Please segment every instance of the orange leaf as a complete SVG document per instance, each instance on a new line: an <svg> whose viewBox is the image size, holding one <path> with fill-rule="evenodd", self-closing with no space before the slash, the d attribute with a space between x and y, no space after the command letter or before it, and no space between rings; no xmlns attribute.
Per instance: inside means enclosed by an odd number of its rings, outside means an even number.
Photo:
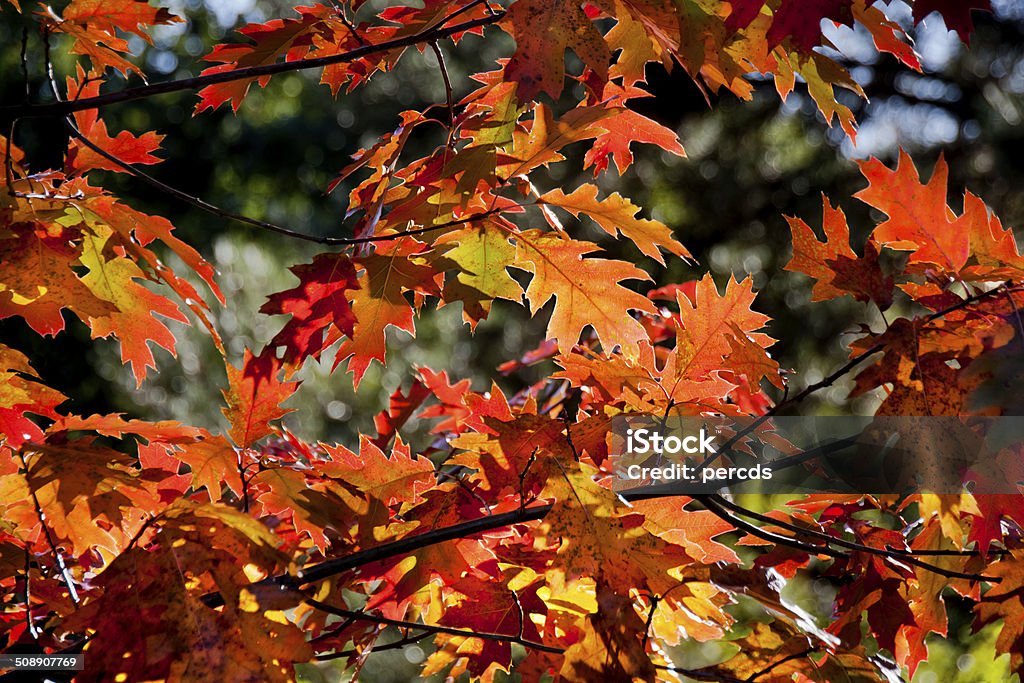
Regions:
<svg viewBox="0 0 1024 683"><path fill-rule="evenodd" d="M0 442L9 447L16 448L26 441L35 441L41 439L43 435L39 427L26 414L30 413L39 416L53 418L58 417L55 408L67 399L63 394L42 384L25 355L5 345L0 344Z"/></svg>
<svg viewBox="0 0 1024 683"><path fill-rule="evenodd" d="M910 261L933 263L954 272L959 271L966 264L970 251L970 235L965 231L957 228L954 214L946 203L948 167L943 158L939 158L932 176L927 185L922 182L912 160L902 149L896 170L890 170L875 158L860 162L861 170L870 186L854 196L886 214L889 218L875 229L874 236L881 243L896 249L914 249Z"/></svg>
<svg viewBox="0 0 1024 683"><path fill-rule="evenodd" d="M986 624L1002 619L1003 625L996 642L996 651L1000 653L1010 653L1010 671L1018 671L1024 662L1024 590L1024 555L1017 549L1001 561L986 569L985 574L990 576L999 577L1002 581L990 588L975 607L976 618L975 630Z"/></svg>
<svg viewBox="0 0 1024 683"><path fill-rule="evenodd" d="M102 316L90 317L89 322L93 339L115 334L120 343L122 363L131 364L138 384L146 377L147 369L157 367L148 343L153 342L174 354L175 338L168 328L153 316L158 315L187 324L188 320L176 304L141 285L137 280L145 279L145 273L129 258L106 258L105 252L110 235L109 228L98 226L96 236L87 236L80 260L90 270L81 280L99 298L114 305L117 311Z"/></svg>
<svg viewBox="0 0 1024 683"><path fill-rule="evenodd" d="M384 363L386 350L385 337L386 329L391 326L415 335L413 309L405 297L406 290L437 294L438 290L433 280L437 271L416 256L422 245L414 240L407 238L382 245L374 254L357 258L355 263L363 269L358 279L358 288L352 295L351 310L356 320L353 333L342 344L337 353L335 365L351 357L348 368L354 374L354 383L357 387L369 365L374 360Z"/></svg>
<svg viewBox="0 0 1024 683"><path fill-rule="evenodd" d="M659 247L679 257L689 258L690 254L685 247L673 238L671 230L661 222L635 217L640 209L626 198L615 192L604 200L597 199L597 186L590 184L584 184L568 195L557 189L542 195L538 201L557 206L578 217L582 213L593 219L605 232L614 237L622 235L632 240L642 252L664 264L664 259L659 251Z"/></svg>
<svg viewBox="0 0 1024 683"><path fill-rule="evenodd" d="M621 285L621 281L628 279L649 280L648 274L627 262L583 257L597 250L597 246L588 242L566 239L554 234L532 230L515 234L518 265L534 274L525 294L534 314L554 297L555 303L547 329L547 336L557 340L560 349L566 354L576 344L584 328L591 325L608 352L618 345L626 356L638 356L640 342L648 338L641 324L624 312L634 310L653 313L655 309L649 300Z"/></svg>
<svg viewBox="0 0 1024 683"><path fill-rule="evenodd" d="M893 278L884 276L878 264L878 249L870 239L866 246L864 258L858 258L849 244L850 234L845 215L840 209L832 207L823 195L823 225L826 239L824 243L818 240L811 228L799 218L786 217L792 232L793 256L784 269L805 274L816 280L812 292L812 301L820 301L840 297L848 294L861 301L874 300L883 310L891 304L893 293Z"/></svg>
<svg viewBox="0 0 1024 683"><path fill-rule="evenodd" d="M680 310L676 354L669 357L676 377L697 380L708 377L721 368L723 359L732 352L729 339L729 331L736 329L742 331L746 337L762 347L769 345L773 339L765 334L757 332L769 320L768 316L754 311L750 308L755 298L752 281L740 282L727 282L725 293L720 295L711 276L707 275L697 282L695 300L691 303L682 292L676 295ZM666 374L670 374L670 366L665 367Z"/></svg>
<svg viewBox="0 0 1024 683"><path fill-rule="evenodd" d="M229 437L239 448L247 448L260 439L272 433L273 429L269 423L280 418L293 409L280 408L280 404L292 395L298 387L298 381L282 381L278 380L279 366L272 363L269 371L246 349L241 369L227 364L228 388L222 391L227 406L221 410L230 423Z"/></svg>
<svg viewBox="0 0 1024 683"><path fill-rule="evenodd" d="M203 433L202 439L186 445L175 456L191 468L191 487L196 488L205 487L212 502L218 502L222 496L222 489L225 484L237 495L241 496L243 491L237 450L224 437Z"/></svg>

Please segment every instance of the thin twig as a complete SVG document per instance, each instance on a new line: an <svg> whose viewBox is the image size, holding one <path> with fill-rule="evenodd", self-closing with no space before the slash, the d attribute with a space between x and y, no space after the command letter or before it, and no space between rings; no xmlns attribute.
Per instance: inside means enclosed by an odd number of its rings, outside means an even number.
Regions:
<svg viewBox="0 0 1024 683"><path fill-rule="evenodd" d="M466 483L463 478L456 476L455 474L439 469L435 472L437 476L452 481L465 492L476 499L479 504L480 502L481 507L488 515L492 514L492 506L475 490Z"/></svg>
<svg viewBox="0 0 1024 683"><path fill-rule="evenodd" d="M149 514L146 518L144 522L129 541L128 543L122 552L129 550L135 546L141 539L146 530L159 518L160 514Z"/></svg>
<svg viewBox="0 0 1024 683"><path fill-rule="evenodd" d="M248 514L250 505L249 487L250 479L245 475L249 465L243 463L243 449L237 449L236 454L236 463L242 487L242 511ZM215 492L209 492L212 496Z"/></svg>
<svg viewBox="0 0 1024 683"><path fill-rule="evenodd" d="M436 40L429 43L436 58L438 63L445 87L449 129L453 128L455 119L454 110L453 89L442 51L440 49ZM449 130L449 141L447 146L451 148L451 130Z"/></svg>
<svg viewBox="0 0 1024 683"><path fill-rule="evenodd" d="M5 156L4 160L5 174L8 194L13 197L21 197L21 194L16 192L14 188L15 178L13 170L12 141L15 132L15 128L19 120L15 118L10 123L8 127L5 143Z"/></svg>
<svg viewBox="0 0 1024 683"><path fill-rule="evenodd" d="M574 443L571 432L571 423L567 412L562 412L562 420L565 426L565 435L567 443L573 456L575 462L580 462L580 454Z"/></svg>
<svg viewBox="0 0 1024 683"><path fill-rule="evenodd" d="M496 208L464 217L428 226L385 234L354 238L342 237L324 237L302 233L280 225L229 211L171 186L104 150L86 137L67 116L64 123L71 135L91 149L137 178L166 193L190 205L219 217L293 238L328 246L347 246L392 241L470 223L498 213L502 210Z"/></svg>
<svg viewBox="0 0 1024 683"><path fill-rule="evenodd" d="M642 644L644 651L646 651L650 636L650 631L657 608L662 597L658 595L651 595L651 604L645 621L644 634Z"/></svg>
<svg viewBox="0 0 1024 683"><path fill-rule="evenodd" d="M303 601L317 609L333 615L352 618L358 620L403 628L416 629L435 634L443 634L501 642L515 643L531 649L556 654L562 654L565 649L547 645L516 636L485 632L477 632L472 630L391 619L386 617L336 607L308 597Z"/></svg>
<svg viewBox="0 0 1024 683"><path fill-rule="evenodd" d="M821 380L806 387L796 395L778 403L746 427L740 430L722 445L717 452L709 454L701 464L699 468L706 468L719 457L728 452L730 448L742 438L756 429L782 409L801 402L810 395L833 384L868 358L885 349L885 343L879 342L852 358L837 370ZM970 296L946 308L924 317L922 323L927 324L984 299L1009 291L1015 291L1011 282L1007 281L990 290Z"/></svg>
<svg viewBox="0 0 1024 683"><path fill-rule="evenodd" d="M35 510L49 547L53 554L63 582L68 590L70 599L77 606L80 602L80 598L71 573L57 547L51 532L46 522L46 516L40 503L36 492L32 489L31 496ZM28 476L29 468L23 452L19 450L18 455L24 468L26 479Z"/></svg>
<svg viewBox="0 0 1024 683"><path fill-rule="evenodd" d="M343 6L338 8L337 14L342 22L359 43L362 46L368 45L366 41L363 37L357 30L355 26L346 14Z"/></svg>
<svg viewBox="0 0 1024 683"><path fill-rule="evenodd" d="M517 636L519 638L523 638L526 617L525 612L518 595L517 591L509 589L517 608L518 625Z"/></svg>
<svg viewBox="0 0 1024 683"><path fill-rule="evenodd" d="M1004 293L1014 313L1019 339L1021 344L1024 345L1024 321L1022 318L1021 313L1014 299L1010 289L1005 289Z"/></svg>
<svg viewBox="0 0 1024 683"><path fill-rule="evenodd" d="M40 632L36 627L32 616L31 593L30 579L31 573L31 557L28 543L24 548L24 601L26 612L25 616L26 626L30 636L34 639L38 640Z"/></svg>
<svg viewBox="0 0 1024 683"><path fill-rule="evenodd" d="M22 32L20 56L20 61L24 83L24 99L25 105L29 103L31 96L31 90L27 56L28 34L28 27L24 26Z"/></svg>
<svg viewBox="0 0 1024 683"><path fill-rule="evenodd" d="M828 544L836 545L851 550L883 557L915 566L948 578L959 578L978 581L982 580L992 583L999 583L1001 578L950 570L918 559L910 552L896 552L869 546L801 527L752 511L716 494L694 497L707 505L710 499L716 504L740 515L795 532L802 535L818 539Z"/></svg>
<svg viewBox="0 0 1024 683"><path fill-rule="evenodd" d="M520 508L521 512L525 510L528 503L527 503L525 491L525 480L528 473L535 461L539 446L535 446L523 469L519 474L519 486Z"/></svg>
<svg viewBox="0 0 1024 683"><path fill-rule="evenodd" d="M374 653L403 648L409 645L417 643L433 635L430 631L413 636L407 636L397 641L380 646L375 646L371 649ZM347 658L365 653L353 649L349 649L327 654L320 654L315 656L316 661L328 661Z"/></svg>

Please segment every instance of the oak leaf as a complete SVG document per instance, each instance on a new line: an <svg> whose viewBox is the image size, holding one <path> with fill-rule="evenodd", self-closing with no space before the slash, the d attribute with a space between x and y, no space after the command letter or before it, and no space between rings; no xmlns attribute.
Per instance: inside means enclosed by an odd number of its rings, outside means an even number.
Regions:
<svg viewBox="0 0 1024 683"><path fill-rule="evenodd" d="M292 267L291 271L300 279L299 285L289 290L272 294L260 309L263 314L288 314L292 317L268 345L268 350L284 346L284 362L298 367L306 357L318 358L324 347L326 332L332 328L351 337L356 320L350 306L347 292L358 289L355 267L346 255L337 252L317 255L311 263Z"/></svg>
<svg viewBox="0 0 1024 683"><path fill-rule="evenodd" d="M276 549L277 540L263 525L235 509L222 506L198 505L181 501L163 511L153 547L133 547L118 557L96 580L97 590L64 625L74 633L87 629L93 634L86 649L86 668L75 678L86 682L108 681L122 676L127 680L165 680L175 683L250 683L257 680L281 683L294 680L293 661L305 661L313 655L301 632L281 612L265 608L250 589L247 571L271 575L285 564L285 556ZM217 589L225 600L224 608L214 609L202 602L203 590ZM161 633L161 640L153 639L153 633Z"/></svg>
<svg viewBox="0 0 1024 683"><path fill-rule="evenodd" d="M180 451L175 454L178 459L189 466L191 471L191 486L195 489L205 487L211 501L215 503L221 499L224 485L228 486L237 496L241 496L244 488L240 468L240 455L234 446L223 437L204 433L202 439L182 446Z"/></svg>
<svg viewBox="0 0 1024 683"><path fill-rule="evenodd" d="M644 271L623 261L583 257L599 249L592 243L562 238L555 234L533 230L516 233L517 266L531 272L533 276L525 293L534 315L554 297L555 303L547 329L547 337L557 340L560 349L567 353L576 344L584 327L592 326L605 348L610 350L618 346L626 356L635 357L639 354L639 343L648 337L639 322L623 312L630 310L653 313L654 309L649 300L621 285L621 281L629 279L648 280L649 276Z"/></svg>
<svg viewBox="0 0 1024 683"><path fill-rule="evenodd" d="M323 446L332 460L321 468L324 475L336 479L359 492L388 506L416 503L421 492L430 488L435 483L435 469L429 458L412 456L408 445L397 439L388 457L367 435L361 435L358 455L342 446Z"/></svg>
<svg viewBox="0 0 1024 683"><path fill-rule="evenodd" d="M157 315L186 324L188 320L177 305L170 300L153 292L137 281L146 279L146 275L132 259L117 257L109 258L104 254L110 245L112 232L105 226L96 225L94 235L86 235L80 260L89 271L81 280L98 298L113 305L117 310L106 315L90 317L89 322L93 339L115 335L120 343L122 363L130 364L139 386L150 368L155 369L156 363L148 343L152 342L171 352L175 353L175 337L165 325L153 316Z"/></svg>
<svg viewBox="0 0 1024 683"><path fill-rule="evenodd" d="M372 254L354 260L362 271L358 277L358 289L352 294L351 309L356 321L352 335L343 341L336 355L335 366L350 357L348 368L354 377L354 383L357 387L371 361L385 362L385 332L388 327L394 327L415 335L414 310L404 295L409 291L432 294L438 294L435 269L418 255L422 245L408 237L382 245Z"/></svg>
<svg viewBox="0 0 1024 683"><path fill-rule="evenodd" d="M98 109L79 111L74 114L75 123L83 136L106 152L128 164L155 164L162 160L151 153L158 150L164 136L149 130L138 137L128 131L122 131L115 137L110 136L105 122L98 117ZM76 138L71 141L67 156L66 163L72 174L97 169L125 172L124 167L111 161ZM67 98L71 100L94 97L100 94L101 79L94 74L87 74L79 64L76 79L68 78Z"/></svg>
<svg viewBox="0 0 1024 683"><path fill-rule="evenodd" d="M635 217L641 209L616 192L602 200L597 198L597 186L590 184L584 184L568 195L558 188L541 196L537 201L559 207L576 216L585 214L595 221L605 232L614 237L625 236L634 242L640 251L664 264L664 259L658 247L680 258L691 258L685 247L673 238L671 230L659 221Z"/></svg>
<svg viewBox="0 0 1024 683"><path fill-rule="evenodd" d="M926 184L922 182L912 160L906 152L901 149L897 168L891 171L875 158L860 162L861 170L870 185L853 196L888 215L888 219L875 228L874 237L881 243L896 249L912 249L911 261L931 262L954 272L963 268L970 253L970 234L957 226L956 217L946 204L948 166L942 156L937 162L931 178Z"/></svg>
<svg viewBox="0 0 1024 683"><path fill-rule="evenodd" d="M291 411L279 405L292 395L298 387L298 382L279 380L278 366L271 363L269 372L265 372L265 366L246 349L241 367L227 364L228 387L222 391L226 405L222 410L230 425L229 436L237 447L246 448L262 438L272 433L273 429L270 423Z"/></svg>
<svg viewBox="0 0 1024 683"><path fill-rule="evenodd" d="M1010 653L1010 667L1012 671L1018 670L1024 662L1024 598L1021 593L1024 582L1024 558L1019 550L1012 552L1001 561L986 569L986 575L1001 578L1000 583L995 584L982 596L981 600L975 607L976 620L974 626L975 630L998 619L1002 619L1003 625L996 642L997 652Z"/></svg>
<svg viewBox="0 0 1024 683"><path fill-rule="evenodd" d="M798 218L786 217L792 232L793 256L784 269L805 274L816 280L812 292L812 301L820 301L839 297L848 294L861 301L874 301L883 310L891 304L893 293L893 278L882 273L878 260L878 248L871 239L866 245L864 258L859 258L850 247L850 234L845 215L840 209L832 207L827 199L823 196L823 222L825 242L819 241L809 226Z"/></svg>
<svg viewBox="0 0 1024 683"><path fill-rule="evenodd" d="M55 408L67 399L64 395L42 383L25 355L0 343L0 442L9 447L16 448L27 441L36 441L42 438L43 432L27 414L31 414L46 418L58 418Z"/></svg>
<svg viewBox="0 0 1024 683"><path fill-rule="evenodd" d="M518 0L510 8L505 20L517 44L516 52L505 68L505 79L519 82L518 97L522 102L534 99L541 91L556 99L560 96L564 83L565 50L570 47L584 63L606 80L611 54L605 39L581 8L578 0Z"/></svg>
<svg viewBox="0 0 1024 683"><path fill-rule="evenodd" d="M677 294L677 301L680 309L676 351L670 358L672 365L665 368L666 373L674 372L675 378L697 380L708 377L724 366L721 361L732 353L728 335L734 326L753 342L763 347L769 346L773 338L759 331L767 322L769 317L750 309L755 297L752 281L740 282L728 281L724 294L720 294L711 276L707 275L697 282L694 300L690 301L683 293Z"/></svg>

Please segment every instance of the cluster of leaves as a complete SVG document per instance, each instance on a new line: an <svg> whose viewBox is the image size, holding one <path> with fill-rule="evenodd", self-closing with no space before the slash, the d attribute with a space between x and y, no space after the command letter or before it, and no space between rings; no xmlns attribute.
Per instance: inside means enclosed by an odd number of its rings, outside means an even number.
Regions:
<svg viewBox="0 0 1024 683"><path fill-rule="evenodd" d="M749 72L772 74L783 98L801 76L824 116L854 134L852 114L835 97L836 86L860 92L845 70L820 52L822 19L863 25L880 48L914 69L920 65L903 31L868 0L717 2L516 0L506 11L472 0L388 8L365 23L349 15L362 3L303 6L294 15L241 29L244 40L216 47L197 78L104 92L107 72L141 73L127 57L127 35L177 18L137 0L72 0L59 16L48 8L37 15L46 39L63 33L83 63L49 103L1 108L8 119L65 115L69 141L64 168L35 170L8 134L0 202L0 317L20 316L41 336L60 332L70 311L98 338L114 336L139 384L154 366L151 342L173 353L175 340L160 318L203 323L223 351L207 313L222 300L211 267L158 216L145 215L90 181L93 170L125 172L215 214L335 247L292 269L299 284L271 296L260 312L286 317L277 336L226 368L225 435L176 423L73 415L20 351L0 344L0 586L0 641L7 650L85 651L84 681L292 681L295 663L338 658L360 667L389 626L401 630L400 646L431 636L435 646L422 671L490 680L513 666L524 680L818 680L876 680L913 672L927 655L926 636L948 632L945 597L956 593L974 606L977 627L1004 619L997 646L1019 667L1024 649L1023 553L1021 496L806 496L764 516L717 495L626 500L609 489L607 435L612 417L627 413L770 416L877 358L856 380L853 394L878 394L880 415L1001 414L986 385L999 379L994 361L1021 343L1022 260L1012 236L972 193L957 213L947 202L946 166L941 161L926 184L906 155L894 171L875 159L861 164L868 186L856 196L887 216L855 253L844 214L824 200L824 243L804 221L793 217L793 270L813 277L816 301L849 296L878 309L886 329L861 328L846 366L798 392L767 350L773 342L747 280L717 288L711 277L641 291L651 274L569 234L565 218L585 219L660 264L690 256L665 224L642 217L631 200L588 183L572 190L538 188L572 143L587 145L583 163L597 174L628 170L634 141L683 155L677 135L626 106L642 95L647 62L685 69L704 88L750 98ZM247 89L283 71L316 67L331 90L354 89L413 47L435 50L450 97L439 116L416 110L339 172L333 186L352 181L345 237L317 238L215 208L168 186L137 167L158 162L159 134L107 131L99 107L176 90L199 90L198 111L243 105ZM545 341L501 372L552 359L559 370L513 396L421 367L353 451L340 445L305 443L275 424L298 385L295 370L333 346L357 385L371 362L386 363L386 328L412 331L423 308L459 303L470 327L487 318L497 298L548 316ZM488 25L512 35L516 51L456 103L438 41L483 33ZM833 618L823 629L780 596L781 586L800 573L834 582ZM936 8L966 39L973 3L921 2L914 5L916 19ZM718 662L688 668L684 644L723 640L739 647ZM399 434L412 417L431 421L435 441L414 455ZM404 154L408 140L434 134L443 120L439 146L419 160ZM169 250L208 286L202 294L159 258ZM583 61L580 73L565 74L566 47ZM758 605L757 619L739 618L736 603ZM565 109L567 77L583 97Z"/></svg>

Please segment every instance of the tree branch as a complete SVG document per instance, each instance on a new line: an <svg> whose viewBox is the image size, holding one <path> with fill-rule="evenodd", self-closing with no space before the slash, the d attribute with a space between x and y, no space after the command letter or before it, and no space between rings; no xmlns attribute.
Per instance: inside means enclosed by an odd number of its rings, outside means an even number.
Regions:
<svg viewBox="0 0 1024 683"><path fill-rule="evenodd" d="M336 607L308 597L303 601L317 609L333 615L379 624L405 628L422 630L434 634L445 634L500 642L515 643L531 649L556 654L564 653L564 649L535 642L518 636L476 631L445 626L398 620L359 611L354 611Z"/></svg>
<svg viewBox="0 0 1024 683"><path fill-rule="evenodd" d="M814 393L833 384L868 358L884 349L886 344L879 342L852 358L837 370L823 379L804 388L801 392L778 403L746 427L740 430L724 443L717 452L709 454L699 466L704 469L726 452L742 438L756 429L782 409L798 403ZM999 295L1004 292L1020 291L1012 286L1013 282L1007 281L990 290L970 296L946 308L931 314L923 318L923 323L927 324L984 299Z"/></svg>
<svg viewBox="0 0 1024 683"><path fill-rule="evenodd" d="M189 194L158 179L103 149L84 135L70 117L64 117L65 125L72 137L135 177L163 192L189 205L221 218L237 222L292 238L328 246L347 246L391 241L469 223L500 212L497 208L429 226L400 231L393 233L356 238L338 237L325 237L307 234L273 223L232 212L207 202L200 198Z"/></svg>
<svg viewBox="0 0 1024 683"><path fill-rule="evenodd" d="M819 649L812 647L799 652L785 656L743 679L707 671L694 670L670 666L657 666L658 669L675 673L680 673L695 680L728 683L753 683L759 678L766 675L786 662L807 657Z"/></svg>
<svg viewBox="0 0 1024 683"><path fill-rule="evenodd" d="M59 552L52 534L46 522L46 516L36 493L33 489L31 495L35 511L48 545L55 558L55 562L63 582L68 590L70 599L77 606L80 602L80 598L73 578L64 560L63 555ZM24 468L27 479L29 468L23 452L19 450L17 454Z"/></svg>
<svg viewBox="0 0 1024 683"><path fill-rule="evenodd" d="M414 34L370 45L364 45L344 53L315 58L273 63L142 86L73 101L62 101L40 104L28 104L0 107L0 122L22 117L52 117L65 116L71 113L151 97L155 95L191 90L197 90L207 86L354 61L366 56L440 39L498 22L506 15L503 11L495 14L446 27L439 26Z"/></svg>
<svg viewBox="0 0 1024 683"><path fill-rule="evenodd" d="M835 559L846 558L846 554L827 546L805 543L794 538L765 530L734 515L716 501L714 496L700 495L693 498L703 504L706 508L717 516L735 527L746 531L752 535L779 545L787 546L814 555L826 555Z"/></svg>
<svg viewBox="0 0 1024 683"><path fill-rule="evenodd" d="M342 557L330 559L301 569L294 575L282 575L261 581L260 585L278 585L284 590L296 590L301 586L323 580L369 563L413 552L443 542L467 537L519 523L542 519L551 509L553 505L547 504L514 511L484 516L473 520L429 531L376 546ZM217 592L204 595L201 602L211 607L224 605L224 598Z"/></svg>
<svg viewBox="0 0 1024 683"><path fill-rule="evenodd" d="M453 89L443 54L438 45L436 40L429 43L432 50L437 60L444 84L445 90L449 129L454 125L455 116L454 112ZM449 141L451 137L451 130L449 130ZM446 146L451 147L451 141Z"/></svg>
<svg viewBox="0 0 1024 683"><path fill-rule="evenodd" d="M798 534L821 540L825 543L839 546L851 550L883 557L915 566L948 578L958 578L995 583L1001 582L1001 578L951 570L917 559L911 551L898 552L894 549L877 548L836 537L820 532L800 527L756 512L743 507L717 494L694 497L707 505L710 502L746 517L793 531ZM765 537L761 534L769 533L758 527L759 531L756 535ZM730 521L735 518L730 515Z"/></svg>
<svg viewBox="0 0 1024 683"><path fill-rule="evenodd" d="M371 648L371 654L390 650L403 648L409 645L415 644L432 635L429 631L413 636L406 637L396 641L380 646L375 646ZM347 658L353 656L362 654L364 653L352 649L325 654L320 654L315 656L316 661L328 661Z"/></svg>

